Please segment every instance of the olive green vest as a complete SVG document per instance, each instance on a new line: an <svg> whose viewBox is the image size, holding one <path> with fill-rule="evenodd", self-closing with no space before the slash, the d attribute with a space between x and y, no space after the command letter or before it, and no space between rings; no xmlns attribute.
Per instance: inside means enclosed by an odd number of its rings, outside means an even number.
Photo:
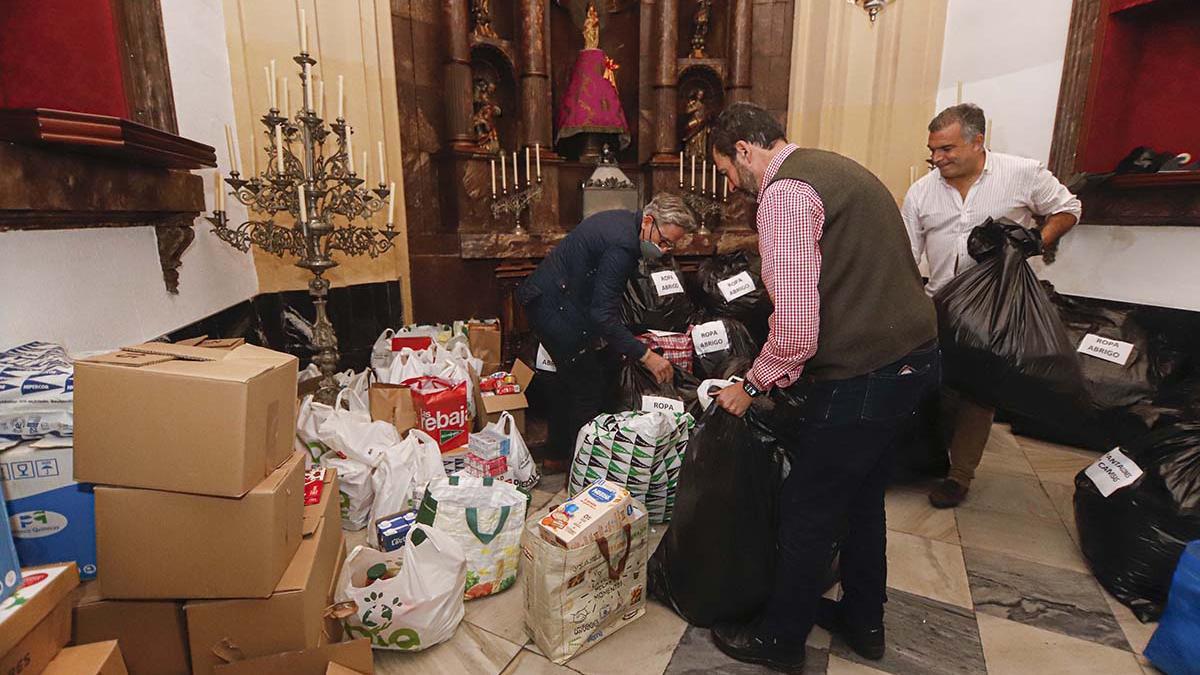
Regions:
<svg viewBox="0 0 1200 675"><path fill-rule="evenodd" d="M822 256L819 281L820 319L817 353L805 364L804 375L819 380L839 380L866 374L897 360L938 336L935 308L925 292L901 215L890 192L875 175L854 161L829 151L799 148L786 158L772 180L793 179L810 184L823 201L825 219L819 246Z"/></svg>

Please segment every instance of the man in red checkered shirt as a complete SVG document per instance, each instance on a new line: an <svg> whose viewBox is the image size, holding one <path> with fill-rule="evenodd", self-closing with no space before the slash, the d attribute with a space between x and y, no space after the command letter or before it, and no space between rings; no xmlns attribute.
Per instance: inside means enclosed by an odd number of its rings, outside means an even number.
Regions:
<svg viewBox="0 0 1200 675"><path fill-rule="evenodd" d="M774 303L768 339L743 382L720 391L716 402L729 413L743 415L757 396L770 393L776 403L775 432L793 467L779 495L778 557L773 592L758 620L745 624L718 624L712 632L716 645L730 657L787 672L803 669L805 642L814 622L841 635L861 655L878 660L884 653L883 606L886 601L886 546L884 495L894 452L921 399L935 391L941 376L935 313L910 252L909 240L893 196L871 172L846 157L787 143L780 124L761 107L739 102L723 111L711 132L714 162L732 185L755 196L763 281ZM839 602L822 600L836 541L841 541L840 562L843 596Z"/></svg>

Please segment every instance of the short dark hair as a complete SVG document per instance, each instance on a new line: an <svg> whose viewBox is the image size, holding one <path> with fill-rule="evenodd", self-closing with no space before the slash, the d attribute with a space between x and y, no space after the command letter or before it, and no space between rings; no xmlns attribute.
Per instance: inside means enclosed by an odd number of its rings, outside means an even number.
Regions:
<svg viewBox="0 0 1200 675"><path fill-rule="evenodd" d="M775 142L786 138L782 126L774 116L765 109L755 104L742 102L729 105L718 117L710 130L711 140L715 151L731 159L735 153L735 144L740 140L766 149L771 147Z"/></svg>
<svg viewBox="0 0 1200 675"><path fill-rule="evenodd" d="M963 140L969 140L986 133L986 118L984 112L978 105L971 103L962 103L946 108L931 120L928 129L929 133L940 131L956 123L961 125Z"/></svg>

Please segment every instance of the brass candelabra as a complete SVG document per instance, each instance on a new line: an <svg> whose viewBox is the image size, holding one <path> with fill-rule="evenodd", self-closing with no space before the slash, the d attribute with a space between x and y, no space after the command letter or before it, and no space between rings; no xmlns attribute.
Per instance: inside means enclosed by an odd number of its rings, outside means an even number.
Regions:
<svg viewBox="0 0 1200 675"><path fill-rule="evenodd" d="M362 179L354 170L352 128L343 116L342 80L339 76L338 116L328 125L322 117L324 105L314 109L311 70L317 64L304 47L293 59L300 68L302 103L294 115L288 111L285 77L283 110L276 105L273 61L268 74L270 109L260 120L265 128L267 167L260 175L255 161L249 179L240 176L235 142L227 131L232 167L224 181L232 196L252 212L265 215L231 227L224 206L225 192L218 179L214 212L208 218L217 237L244 253L253 246L274 256L295 255L297 266L313 273L308 287L315 309L312 343L316 351L312 359L323 375L315 399L332 404L339 389L333 378L339 359L336 334L327 314L326 304L330 283L322 274L339 264L332 256L336 250L347 256L377 256L391 248L398 232L393 225L395 198L394 184L385 184L383 151L380 143L380 184L371 190L366 187L365 153ZM389 211L385 229L353 224L357 219L366 219L385 208ZM276 214L287 213L293 222L281 225L275 222ZM327 155L325 141L333 136L333 149Z"/></svg>
<svg viewBox="0 0 1200 675"><path fill-rule="evenodd" d="M513 179L510 186L508 179L504 151L499 152L499 159L501 171L501 190L497 193L496 172L496 159L491 160L491 210L494 219L501 220L504 214L511 214L514 221L513 235L524 236L527 232L521 221L521 216L525 209L543 197L540 155L540 145L535 144L533 150L536 154L536 179L531 169L531 149L527 146L524 153L525 165L525 179L523 183L520 177L517 151L512 151L512 167Z"/></svg>
<svg viewBox="0 0 1200 675"><path fill-rule="evenodd" d="M709 166L706 159L702 160L700 168L701 178L700 184L696 182L696 156L690 156L691 162L690 180L685 187L684 153L680 152L679 188L683 191L682 196L685 202L700 218L699 234L708 235L713 231L707 226L714 215L719 217L728 200L728 178L724 180L723 192L719 195L717 188L717 169L714 163L711 168L711 182L707 179L709 172Z"/></svg>

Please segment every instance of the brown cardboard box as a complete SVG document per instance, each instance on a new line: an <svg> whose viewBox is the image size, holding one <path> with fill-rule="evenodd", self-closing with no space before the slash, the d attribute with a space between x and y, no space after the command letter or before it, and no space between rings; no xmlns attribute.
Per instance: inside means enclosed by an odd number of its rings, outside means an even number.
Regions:
<svg viewBox="0 0 1200 675"><path fill-rule="evenodd" d="M412 399L410 389L406 386L376 382L371 382L368 392L371 419L377 421L385 421L394 425L402 437L411 429L417 426L418 417Z"/></svg>
<svg viewBox="0 0 1200 675"><path fill-rule="evenodd" d="M215 675L325 675L331 663L347 668L352 672L370 675L374 673L373 658L368 638L331 644L311 649L271 655L217 666L213 671Z"/></svg>
<svg viewBox="0 0 1200 675"><path fill-rule="evenodd" d="M120 649L116 640L103 641L64 648L45 669L42 675L129 675Z"/></svg>
<svg viewBox="0 0 1200 675"><path fill-rule="evenodd" d="M473 428L477 431L481 430L486 424L498 421L500 414L506 411L513 415L517 428L523 435L525 431L525 410L529 405L526 396L526 391L534 376L534 371L519 359L514 362L512 373L521 389L521 393L495 396L483 396L477 381L474 388L476 397L476 409L485 411L485 415L477 415Z"/></svg>
<svg viewBox="0 0 1200 675"><path fill-rule="evenodd" d="M188 602L185 608L193 672L197 675L207 675L224 661L218 654L232 650L247 659L281 652L315 647L322 643L326 631L324 610L330 603L331 593L344 552L340 523L338 486L332 472L327 472L328 481L323 491L320 503L307 507L305 537L270 598Z"/></svg>
<svg viewBox="0 0 1200 675"><path fill-rule="evenodd" d="M190 667L182 602L162 601L116 601L102 600L97 581L84 584L83 596L74 610L73 643L80 644L109 640L119 640L126 667L131 675L189 675Z"/></svg>
<svg viewBox="0 0 1200 675"><path fill-rule="evenodd" d="M325 675L365 675L366 671L355 670L339 664L331 662L326 666Z"/></svg>
<svg viewBox="0 0 1200 675"><path fill-rule="evenodd" d="M502 360L502 332L499 320L484 321L472 320L467 323L467 336L472 355L483 362L484 373L491 373L499 370Z"/></svg>
<svg viewBox="0 0 1200 675"><path fill-rule="evenodd" d="M23 585L15 594L25 601L19 605L10 600L5 603L5 608L0 610L0 673L40 673L70 639L71 627L71 591L79 585L78 571L74 563L23 568Z"/></svg>
<svg viewBox="0 0 1200 675"><path fill-rule="evenodd" d="M249 345L220 349L161 343L147 343L113 353L80 360L75 363L75 478L83 482L236 497L245 494L290 455L294 436L297 357Z"/></svg>
<svg viewBox="0 0 1200 675"><path fill-rule="evenodd" d="M298 452L240 499L97 485L95 495L98 565L105 568L100 591L106 599L245 598L270 596L299 546L302 534L304 471L303 453Z"/></svg>

